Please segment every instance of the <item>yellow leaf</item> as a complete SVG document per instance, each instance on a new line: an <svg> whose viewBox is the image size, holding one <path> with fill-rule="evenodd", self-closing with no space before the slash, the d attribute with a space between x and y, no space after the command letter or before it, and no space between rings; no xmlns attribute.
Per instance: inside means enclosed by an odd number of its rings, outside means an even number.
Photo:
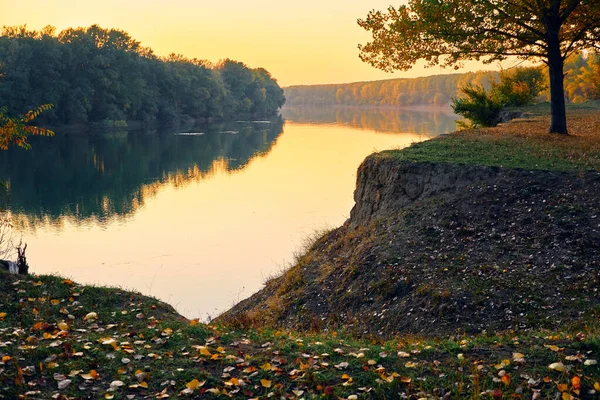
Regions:
<svg viewBox="0 0 600 400"><path fill-rule="evenodd" d="M63 322L59 322L58 325L59 329L61 329L63 331L68 331L69 328L67 323Z"/></svg>
<svg viewBox="0 0 600 400"><path fill-rule="evenodd" d="M200 346L199 350L201 355L211 356L212 354L206 346Z"/></svg>
<svg viewBox="0 0 600 400"><path fill-rule="evenodd" d="M270 371L272 367L270 363L266 363L262 365L261 364L260 368L265 371Z"/></svg>
<svg viewBox="0 0 600 400"><path fill-rule="evenodd" d="M351 377L349 375L345 374L344 373L341 377L341 379L348 380L346 379L351 379Z"/></svg>
<svg viewBox="0 0 600 400"><path fill-rule="evenodd" d="M11 357L6 355L7 356L3 356L2 358L2 362L6 362L11 360Z"/></svg>
<svg viewBox="0 0 600 400"><path fill-rule="evenodd" d="M574 390L580 390L581 387L580 382L580 378L578 376L574 376L572 379L572 386Z"/></svg>
<svg viewBox="0 0 600 400"><path fill-rule="evenodd" d="M411 383L412 379L409 377L402 376L400 379L402 383Z"/></svg>
<svg viewBox="0 0 600 400"><path fill-rule="evenodd" d="M193 380L187 383L186 386L189 389L193 391L204 385L206 381L203 381L201 382L196 379L193 379Z"/></svg>
<svg viewBox="0 0 600 400"><path fill-rule="evenodd" d="M544 345L544 347L545 347L552 351L557 352L562 350L564 350L555 345Z"/></svg>
<svg viewBox="0 0 600 400"><path fill-rule="evenodd" d="M599 382L595 382L594 384L594 388L596 391L600 391L600 384Z"/></svg>
<svg viewBox="0 0 600 400"><path fill-rule="evenodd" d="M414 368L418 365L416 363L408 361L405 365L406 368Z"/></svg>
<svg viewBox="0 0 600 400"><path fill-rule="evenodd" d="M266 388L270 388L271 386L272 381L265 379L261 379L261 385Z"/></svg>
<svg viewBox="0 0 600 400"><path fill-rule="evenodd" d="M56 299L53 299L50 301L52 305L58 305L60 304L60 300Z"/></svg>
<svg viewBox="0 0 600 400"><path fill-rule="evenodd" d="M234 386L232 385L238 386L239 384L239 379L233 377L229 379L231 380L225 382L225 385L228 386Z"/></svg>
<svg viewBox="0 0 600 400"><path fill-rule="evenodd" d="M194 319L190 321L190 325L195 326L199 324L199 320L198 319Z"/></svg>
<svg viewBox="0 0 600 400"><path fill-rule="evenodd" d="M97 319L97 317L98 317L96 312L89 312L84 318L85 321L93 319Z"/></svg>
<svg viewBox="0 0 600 400"><path fill-rule="evenodd" d="M510 384L510 378L509 374L506 374L501 377L502 382L507 386L511 385Z"/></svg>
<svg viewBox="0 0 600 400"><path fill-rule="evenodd" d="M148 387L148 383L144 381L142 382L141 383L140 381L139 386L147 389Z"/></svg>
<svg viewBox="0 0 600 400"><path fill-rule="evenodd" d="M562 396L562 400L574 400L575 398L568 393L567 392L563 392Z"/></svg>
<svg viewBox="0 0 600 400"><path fill-rule="evenodd" d="M7 315L8 314L4 312L0 312L0 321L4 320L4 319Z"/></svg>

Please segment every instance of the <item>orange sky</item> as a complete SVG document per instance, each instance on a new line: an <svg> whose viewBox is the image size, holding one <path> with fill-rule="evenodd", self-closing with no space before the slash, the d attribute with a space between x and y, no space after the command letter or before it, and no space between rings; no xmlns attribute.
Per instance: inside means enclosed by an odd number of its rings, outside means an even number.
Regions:
<svg viewBox="0 0 600 400"><path fill-rule="evenodd" d="M410 71L387 74L361 62L358 57L357 44L367 42L370 36L355 23L357 19L366 16L370 9L387 9L390 0L211 0L110 0L100 1L70 0L30 0L26 1L0 0L1 25L26 25L31 29L39 29L46 25L54 25L59 31L65 28L98 24L105 28L121 28L162 56L172 52L212 61L229 58L244 62L251 67L265 67L284 86L299 84L333 83L420 76L454 72L448 69L415 67ZM395 1L393 5L398 6L403 1ZM482 69L478 66L470 68Z"/></svg>

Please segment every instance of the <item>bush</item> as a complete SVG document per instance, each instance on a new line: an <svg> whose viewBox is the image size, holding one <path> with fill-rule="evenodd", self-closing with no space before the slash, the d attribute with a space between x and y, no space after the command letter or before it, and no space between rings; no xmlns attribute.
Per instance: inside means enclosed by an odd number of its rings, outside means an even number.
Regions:
<svg viewBox="0 0 600 400"><path fill-rule="evenodd" d="M452 107L455 113L460 115L470 120L473 127L477 127L481 126L488 127L498 125L500 114L504 106L501 102L492 95L488 94L482 86L467 84L468 85L460 89L467 97L453 99L452 103Z"/></svg>
<svg viewBox="0 0 600 400"><path fill-rule="evenodd" d="M532 103L546 86L544 74L541 68L516 68L509 71L502 71L500 78L500 83L492 82L492 90L488 94L482 86L468 84L460 90L466 97L452 99L452 107L455 113L471 121L470 126L475 127L482 126L486 127L495 126L500 122L500 115L504 107L511 106L523 106ZM459 123L463 126L469 126L464 123Z"/></svg>

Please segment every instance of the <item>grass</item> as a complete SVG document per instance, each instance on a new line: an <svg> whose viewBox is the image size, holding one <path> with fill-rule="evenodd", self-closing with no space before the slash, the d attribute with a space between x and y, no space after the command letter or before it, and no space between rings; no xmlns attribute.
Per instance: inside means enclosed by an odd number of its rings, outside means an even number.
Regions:
<svg viewBox="0 0 600 400"><path fill-rule="evenodd" d="M532 106L525 110L530 113L529 117L511 121L494 128L469 129L413 145L406 149L386 151L379 154L380 157L391 157L398 160L420 162L439 162L459 164L471 164L511 168L569 171L574 170L589 170L600 171L600 102L592 102L568 107L568 126L570 135L547 134L550 121L547 109L541 106Z"/></svg>
<svg viewBox="0 0 600 400"><path fill-rule="evenodd" d="M592 397L600 391L600 368L596 362L600 353L599 326L588 327L585 334L570 331L550 332L489 334L432 339L406 336L387 341L372 339L357 340L341 333L302 334L266 329L243 330L220 326L208 326L183 318L166 305L154 299L118 289L85 286L53 276L28 276L19 278L0 273L0 398L11 399L24 398L85 398L130 399L178 397L197 398L318 398L322 399L469 398L532 398L575 398L578 394ZM558 370L548 367L557 362Z"/></svg>

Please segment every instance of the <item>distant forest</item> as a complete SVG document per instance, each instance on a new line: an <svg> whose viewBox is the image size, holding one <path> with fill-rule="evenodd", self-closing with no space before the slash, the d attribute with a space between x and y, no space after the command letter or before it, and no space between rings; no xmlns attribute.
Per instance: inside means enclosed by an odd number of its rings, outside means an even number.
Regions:
<svg viewBox="0 0 600 400"><path fill-rule="evenodd" d="M51 103L55 107L38 118L44 124L72 124L93 122L118 123L134 120L149 124L157 122L164 125L229 119L242 116L273 116L285 101L283 90L264 68L251 69L242 63L227 59L214 65L204 60L188 59L180 55L172 54L167 57L160 57L121 30L104 28L94 25L88 28L65 29L56 35L56 28L48 26L40 31L28 30L24 27L2 27L0 39L0 106L7 106L10 113L20 114L40 104Z"/></svg>
<svg viewBox="0 0 600 400"><path fill-rule="evenodd" d="M400 107L423 106L447 106L452 99L459 96L460 88L468 84L482 85L489 90L492 82L499 80L499 72L493 71L481 71L458 74L439 75L410 79L398 79L340 84L301 86L292 86L284 88L286 100L286 106L314 106L327 105L350 106L389 106ZM600 59L596 53L572 55L565 63L565 91L568 102L582 102L587 100L600 99ZM539 100L548 100L549 92L544 92Z"/></svg>

